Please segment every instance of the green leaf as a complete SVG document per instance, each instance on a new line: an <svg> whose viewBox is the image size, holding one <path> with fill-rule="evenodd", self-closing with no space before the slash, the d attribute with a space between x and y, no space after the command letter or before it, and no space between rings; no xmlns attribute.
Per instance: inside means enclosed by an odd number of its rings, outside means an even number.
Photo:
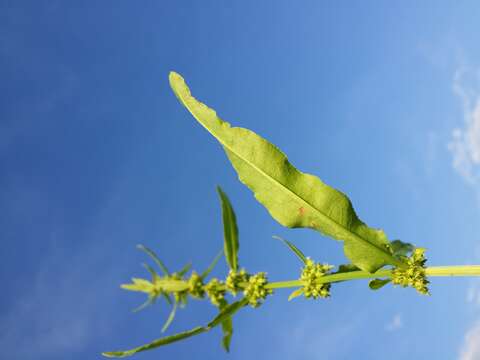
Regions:
<svg viewBox="0 0 480 360"><path fill-rule="evenodd" d="M172 300L169 294L162 291L161 294L165 299L169 305L170 305L174 304L172 302Z"/></svg>
<svg viewBox="0 0 480 360"><path fill-rule="evenodd" d="M152 292L154 289L154 284L147 280L139 278L132 278L132 283L130 284L123 284L119 287L126 290L133 291L144 292L148 294Z"/></svg>
<svg viewBox="0 0 480 360"><path fill-rule="evenodd" d="M232 316L239 310L247 304L248 304L248 299L244 298L240 300L232 303L226 306L222 309L221 309L219 313L207 326L207 327L212 328L219 325L221 323L226 319Z"/></svg>
<svg viewBox="0 0 480 360"><path fill-rule="evenodd" d="M292 292L288 298L288 301L290 301L295 298L301 296L303 293L303 288L300 288Z"/></svg>
<svg viewBox="0 0 480 360"><path fill-rule="evenodd" d="M223 250L218 253L209 266L201 275L201 278L204 279L208 276L216 265L223 254Z"/></svg>
<svg viewBox="0 0 480 360"><path fill-rule="evenodd" d="M205 332L211 329L205 327L199 326L187 331L155 340L149 343L135 348L130 350L122 351L103 352L102 355L109 357L127 357L143 351L149 350L165 345L185 339Z"/></svg>
<svg viewBox="0 0 480 360"><path fill-rule="evenodd" d="M193 264L189 263L185 265L178 273L179 276L182 277L189 271L192 265Z"/></svg>
<svg viewBox="0 0 480 360"><path fill-rule="evenodd" d="M403 242L399 240L395 240L391 242L391 248L394 255L399 256L407 256L413 251L415 247L412 244Z"/></svg>
<svg viewBox="0 0 480 360"><path fill-rule="evenodd" d="M343 264L339 266L337 271L336 272L332 272L332 274L335 274L349 272L361 270L358 267L352 264Z"/></svg>
<svg viewBox="0 0 480 360"><path fill-rule="evenodd" d="M230 344L233 333L233 321L231 316L223 320L221 324L223 336L222 341L222 345L226 352L229 352L230 348ZM222 309L229 305L228 304L226 300L221 301L220 309Z"/></svg>
<svg viewBox="0 0 480 360"><path fill-rule="evenodd" d="M145 302L133 310L134 313L142 310L148 306L154 303L156 298L155 296L150 294Z"/></svg>
<svg viewBox="0 0 480 360"><path fill-rule="evenodd" d="M177 303L176 301L173 305L172 309L164 325L161 330L162 333L165 332L173 321L176 313L177 307Z"/></svg>
<svg viewBox="0 0 480 360"><path fill-rule="evenodd" d="M305 265L307 260L305 256L297 247L287 240L275 235L275 236L272 237L275 239L277 239L281 241L287 245L298 257Z"/></svg>
<svg viewBox="0 0 480 360"><path fill-rule="evenodd" d="M198 326L188 331L157 339L149 343L129 350L121 351L103 352L102 355L109 357L127 357L143 351L149 350L175 342L200 334L208 331L219 325L232 316L239 310L249 302L246 298L226 306L210 323L205 326Z"/></svg>
<svg viewBox="0 0 480 360"><path fill-rule="evenodd" d="M152 267L145 263L141 264L148 270L152 277L152 282L155 282L158 278L159 280L159 276Z"/></svg>
<svg viewBox="0 0 480 360"><path fill-rule="evenodd" d="M391 282L391 279L374 279L369 282L369 285L370 289L375 290L377 290L381 288L390 282Z"/></svg>
<svg viewBox="0 0 480 360"><path fill-rule="evenodd" d="M222 322L222 333L223 331L222 345L226 352L230 352L230 346L231 340L233 333L233 322L231 317L228 318Z"/></svg>
<svg viewBox="0 0 480 360"><path fill-rule="evenodd" d="M138 246L137 244L137 248L144 252L151 257L158 266L163 271L164 275L169 276L170 274L167 268L163 263L158 257L153 250L150 249L143 245L139 244Z"/></svg>
<svg viewBox="0 0 480 360"><path fill-rule="evenodd" d="M232 206L227 196L219 186L217 186L217 191L221 200L222 212L222 216L224 231L224 246L225 258L231 270L237 271L238 263L238 251L239 247L238 234L238 229L236 221L236 217Z"/></svg>
<svg viewBox="0 0 480 360"><path fill-rule="evenodd" d="M293 228L311 228L335 239L344 241L344 251L346 256L357 266L363 270L373 272L387 264L405 267L404 263L392 255L387 237L383 231L368 227L358 218L349 199L341 192L327 185L315 176L301 172L291 165L287 158L278 148L250 130L231 126L217 116L216 112L194 98L184 80L178 73L171 72L169 78L171 87L179 100L190 112L199 123L219 141L239 176L240 181L252 190L257 200L265 206L275 220L285 226Z"/></svg>

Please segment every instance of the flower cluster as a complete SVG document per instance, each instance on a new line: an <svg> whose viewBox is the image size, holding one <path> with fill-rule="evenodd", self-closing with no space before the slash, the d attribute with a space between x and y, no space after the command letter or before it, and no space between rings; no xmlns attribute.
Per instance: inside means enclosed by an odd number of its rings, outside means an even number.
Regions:
<svg viewBox="0 0 480 360"><path fill-rule="evenodd" d="M245 270L246 269L241 269L239 273L233 270L230 270L225 283L227 290L233 294L235 297L237 293L243 289L240 286L240 284L249 282L248 281L250 276Z"/></svg>
<svg viewBox="0 0 480 360"><path fill-rule="evenodd" d="M221 307L219 306L223 303L225 296L225 287L223 283L217 279L213 277L210 281L204 288L211 302L214 306Z"/></svg>
<svg viewBox="0 0 480 360"><path fill-rule="evenodd" d="M193 271L188 282L188 287L189 285L188 291L190 295L194 298L200 299L204 297L205 293L203 281L201 276L194 271Z"/></svg>
<svg viewBox="0 0 480 360"><path fill-rule="evenodd" d="M248 281L243 293L245 297L248 301L249 305L255 308L261 305L264 299L269 295L273 293L273 290L266 288L267 280L266 273L262 272L256 274L249 277Z"/></svg>
<svg viewBox="0 0 480 360"><path fill-rule="evenodd" d="M307 257L306 262L301 275L301 279L304 284L303 289L303 293L306 298L311 298L316 299L319 297L326 298L330 296L330 283L319 283L318 280L323 276L329 272L333 267L333 266L326 264L315 263L314 261Z"/></svg>
<svg viewBox="0 0 480 360"><path fill-rule="evenodd" d="M424 255L426 249L420 248L415 248L411 256L407 260L408 267L405 269L400 268L396 268L392 270L392 283L404 287L410 286L416 289L420 294L427 295L429 294L428 287L429 282L426 277L425 270L425 264L427 260Z"/></svg>

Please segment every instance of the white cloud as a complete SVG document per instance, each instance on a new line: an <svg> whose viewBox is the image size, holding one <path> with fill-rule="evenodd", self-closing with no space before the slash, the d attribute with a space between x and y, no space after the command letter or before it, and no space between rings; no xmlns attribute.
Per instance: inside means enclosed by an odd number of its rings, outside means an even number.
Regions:
<svg viewBox="0 0 480 360"><path fill-rule="evenodd" d="M452 132L452 140L449 142L448 147L453 156L453 167L467 182L474 185L480 183L480 81L478 73L468 69L466 67L462 67L455 72L453 87L454 93L461 99L464 116L464 126L461 128L455 128Z"/></svg>
<svg viewBox="0 0 480 360"><path fill-rule="evenodd" d="M393 318L391 319L389 323L386 324L385 329L385 330L390 331L394 331L399 329L403 327L403 320L401 314L395 314Z"/></svg>
<svg viewBox="0 0 480 360"><path fill-rule="evenodd" d="M459 360L480 360L480 322L478 322L469 329L465 335L463 344L460 350Z"/></svg>

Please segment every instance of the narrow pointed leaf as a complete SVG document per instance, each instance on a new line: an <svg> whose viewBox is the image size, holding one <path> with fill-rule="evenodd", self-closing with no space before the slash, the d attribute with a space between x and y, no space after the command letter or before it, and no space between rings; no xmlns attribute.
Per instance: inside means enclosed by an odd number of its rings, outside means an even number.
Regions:
<svg viewBox="0 0 480 360"><path fill-rule="evenodd" d="M137 248L143 251L153 259L154 261L164 273L164 275L168 276L170 274L167 268L163 263L158 257L153 250L150 249L145 246L140 244L141 245L137 245Z"/></svg>
<svg viewBox="0 0 480 360"><path fill-rule="evenodd" d="M303 288L300 288L292 292L288 298L288 301L290 301L295 298L301 296L303 293Z"/></svg>
<svg viewBox="0 0 480 360"><path fill-rule="evenodd" d="M165 332L173 321L176 313L177 307L177 303L176 301L173 305L172 309L164 325L161 330L162 333Z"/></svg>
<svg viewBox="0 0 480 360"><path fill-rule="evenodd" d="M350 201L345 194L327 185L315 176L301 172L291 165L286 156L275 146L250 130L231 126L217 116L216 112L194 98L184 80L178 73L170 72L170 84L179 101L187 108L197 121L219 141L239 176L240 181L252 190L257 200L265 206L275 220L285 226L293 228L311 228L335 239L344 241L344 253L353 263L363 270L373 272L387 264L405 267L404 263L392 255L387 237L383 231L371 228L364 224L357 216Z"/></svg>
<svg viewBox="0 0 480 360"><path fill-rule="evenodd" d="M298 257L301 260L305 265L307 260L305 256L297 247L287 240L275 235L275 236L272 237L281 241L287 245Z"/></svg>
<svg viewBox="0 0 480 360"><path fill-rule="evenodd" d="M236 217L232 206L227 196L219 186L217 186L217 191L221 200L222 212L222 216L224 231L224 246L225 258L231 270L237 271L238 263L238 251L239 247L238 234L238 229L236 221Z"/></svg>
<svg viewBox="0 0 480 360"><path fill-rule="evenodd" d="M229 318L228 318L222 322L222 333L223 331L222 345L225 351L228 352L230 351L230 347L231 339L233 335L233 322L231 317Z"/></svg>
<svg viewBox="0 0 480 360"><path fill-rule="evenodd" d="M248 299L244 298L240 300L230 304L224 307L220 312L207 326L207 327L212 328L219 325L220 324L226 319L234 315L234 314L248 303Z"/></svg>
<svg viewBox="0 0 480 360"><path fill-rule="evenodd" d="M156 298L155 296L149 295L148 299L144 303L133 310L134 313L142 310L148 306L154 303Z"/></svg>
<svg viewBox="0 0 480 360"><path fill-rule="evenodd" d="M192 264L190 263L186 264L179 272L178 275L181 277L187 273L191 268Z"/></svg>
<svg viewBox="0 0 480 360"><path fill-rule="evenodd" d="M107 357L127 357L143 351L149 350L165 345L185 339L205 332L211 330L206 327L198 326L188 331L161 338L153 341L149 343L135 348L130 350L123 351L119 351L105 352L101 354Z"/></svg>
<svg viewBox="0 0 480 360"><path fill-rule="evenodd" d="M222 345L225 351L229 353L231 340L233 333L233 321L231 316L222 321L221 325L223 336L222 341ZM226 300L223 300L222 305L221 303L220 309L221 309L225 308L228 304Z"/></svg>
<svg viewBox="0 0 480 360"><path fill-rule="evenodd" d="M159 277L159 276L152 267L145 263L141 264L148 270L152 277L152 282L154 282L161 277Z"/></svg>
<svg viewBox="0 0 480 360"><path fill-rule="evenodd" d="M202 273L201 278L204 279L208 276L216 265L223 254L223 250L219 252L213 260L207 269Z"/></svg>
<svg viewBox="0 0 480 360"><path fill-rule="evenodd" d="M375 290L377 290L381 288L390 282L391 282L391 279L374 279L369 282L369 285L370 289Z"/></svg>
<svg viewBox="0 0 480 360"><path fill-rule="evenodd" d="M155 340L149 343L129 350L121 351L104 352L102 355L108 357L127 357L143 351L149 350L175 342L200 334L208 331L221 324L227 319L234 315L235 313L248 303L248 300L244 299L241 300L226 306L212 321L205 326L199 326L187 331Z"/></svg>
<svg viewBox="0 0 480 360"><path fill-rule="evenodd" d="M169 305L173 305L172 299L171 298L169 294L164 292L161 292L161 294L165 299Z"/></svg>

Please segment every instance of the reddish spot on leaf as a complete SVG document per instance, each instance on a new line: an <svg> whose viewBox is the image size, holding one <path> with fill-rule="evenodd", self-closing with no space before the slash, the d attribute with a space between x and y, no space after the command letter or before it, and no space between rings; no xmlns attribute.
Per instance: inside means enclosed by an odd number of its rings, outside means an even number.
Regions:
<svg viewBox="0 0 480 360"><path fill-rule="evenodd" d="M305 212L305 209L302 207L301 207L298 209L300 216L303 216Z"/></svg>

